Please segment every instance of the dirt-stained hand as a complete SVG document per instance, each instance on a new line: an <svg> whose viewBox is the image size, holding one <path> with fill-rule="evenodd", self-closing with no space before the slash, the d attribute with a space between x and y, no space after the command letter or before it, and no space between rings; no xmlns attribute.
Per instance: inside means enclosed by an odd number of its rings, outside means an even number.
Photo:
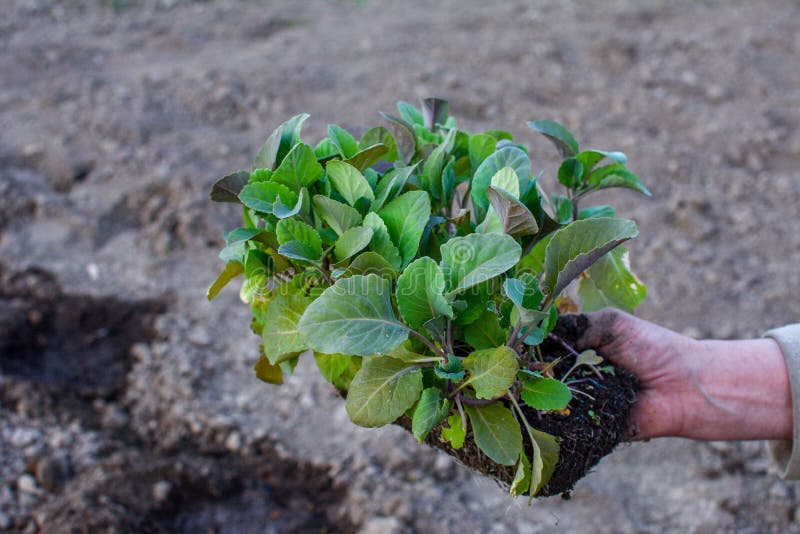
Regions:
<svg viewBox="0 0 800 534"><path fill-rule="evenodd" d="M732 341L696 340L614 309L605 309L588 315L590 326L577 344L580 349L593 348L601 355L632 372L639 380L640 390L633 410L629 432L631 439L640 440L663 436L677 436L698 439L719 440L760 439L789 439L792 434L792 405L787 371L780 348L770 338Z"/></svg>

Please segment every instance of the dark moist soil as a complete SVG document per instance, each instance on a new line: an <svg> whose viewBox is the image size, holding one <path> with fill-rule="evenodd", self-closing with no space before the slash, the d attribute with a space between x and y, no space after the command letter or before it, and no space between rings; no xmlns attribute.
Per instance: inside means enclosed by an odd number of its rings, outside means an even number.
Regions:
<svg viewBox="0 0 800 534"><path fill-rule="evenodd" d="M551 496L560 494L567 499L575 483L584 476L605 456L610 453L624 439L632 404L636 400L636 378L624 369L614 366L614 374L604 373L602 381L593 375L585 376L592 379L571 386L591 396L594 400L580 394L574 394L568 408L570 414L540 413L526 406L522 407L531 426L560 438L560 448L559 459L551 479L541 490L537 496ZM503 486L509 487L515 475L516 466L504 466L496 464L480 451L470 434L461 449L454 449L440 437L441 425L431 432L425 440L428 445L442 450L459 460L463 464L494 479ZM589 325L585 315L566 315L561 317L553 333L572 346ZM555 377L562 376L575 363L575 358L558 342L548 338L541 346L545 360L551 361L559 357L564 359L555 367ZM531 445L525 436L523 441L527 456L532 457ZM404 417L397 422L409 431L411 427L410 420ZM611 364L606 360L601 366Z"/></svg>

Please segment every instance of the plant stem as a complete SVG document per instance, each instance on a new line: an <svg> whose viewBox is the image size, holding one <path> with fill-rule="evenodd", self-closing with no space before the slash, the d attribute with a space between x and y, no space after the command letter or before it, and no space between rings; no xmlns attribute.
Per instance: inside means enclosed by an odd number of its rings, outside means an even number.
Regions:
<svg viewBox="0 0 800 534"><path fill-rule="evenodd" d="M484 406L498 401L502 399L502 396L497 398L489 399L474 399L464 396L461 392L457 392L456 397L459 401L465 404L477 406Z"/></svg>
<svg viewBox="0 0 800 534"><path fill-rule="evenodd" d="M440 348L435 345L424 336L420 333L413 329L409 329L409 332L422 342L425 345L435 354L439 354L446 364L447 358L447 354Z"/></svg>
<svg viewBox="0 0 800 534"><path fill-rule="evenodd" d="M467 422L466 415L463 408L460 397L456 396L455 400L457 408L460 414L461 418L462 425L462 429L466 430L467 426Z"/></svg>
<svg viewBox="0 0 800 534"><path fill-rule="evenodd" d="M518 318L514 328L509 337L507 344L507 346L513 349L518 343L517 337L522 326L521 319L522 318Z"/></svg>

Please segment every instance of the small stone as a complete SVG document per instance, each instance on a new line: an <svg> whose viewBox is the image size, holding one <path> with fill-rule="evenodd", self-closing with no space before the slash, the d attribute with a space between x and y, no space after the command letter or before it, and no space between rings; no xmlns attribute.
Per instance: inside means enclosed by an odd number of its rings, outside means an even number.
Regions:
<svg viewBox="0 0 800 534"><path fill-rule="evenodd" d="M128 425L129 421L129 416L118 404L110 404L105 407L102 412L102 425L105 427L115 429L121 429Z"/></svg>
<svg viewBox="0 0 800 534"><path fill-rule="evenodd" d="M362 527L358 534L399 534L404 531L402 522L393 517L376 517L368 520Z"/></svg>
<svg viewBox="0 0 800 534"><path fill-rule="evenodd" d="M229 451L234 452L238 452L242 448L243 442L241 434L235 431L229 434L225 442L225 446Z"/></svg>
<svg viewBox="0 0 800 534"><path fill-rule="evenodd" d="M13 446L19 448L25 448L41 438L41 432L32 428L16 428L12 433L10 437L10 441Z"/></svg>
<svg viewBox="0 0 800 534"><path fill-rule="evenodd" d="M160 480L153 485L152 490L152 495L155 502L159 504L166 502L169 497L172 490L172 485L169 481L165 480Z"/></svg>
<svg viewBox="0 0 800 534"><path fill-rule="evenodd" d="M454 460L449 455L443 454L437 454L436 461L435 459L434 467L438 474L443 475L447 475L451 472L454 465Z"/></svg>
<svg viewBox="0 0 800 534"><path fill-rule="evenodd" d="M18 478L17 483L17 487L21 492L33 495L40 493L40 489L37 484L36 479L32 476L28 474L24 474Z"/></svg>
<svg viewBox="0 0 800 534"><path fill-rule="evenodd" d="M196 325L189 331L188 336L189 341L196 346L201 347L205 347L210 345L212 341L211 335L207 328L201 325Z"/></svg>

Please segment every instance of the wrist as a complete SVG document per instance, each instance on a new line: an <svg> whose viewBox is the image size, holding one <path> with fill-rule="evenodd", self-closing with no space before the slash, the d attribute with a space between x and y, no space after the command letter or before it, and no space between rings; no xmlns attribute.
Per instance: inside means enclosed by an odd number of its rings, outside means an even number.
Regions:
<svg viewBox="0 0 800 534"><path fill-rule="evenodd" d="M690 355L694 372L693 394L684 411L686 416L678 435L694 439L721 440L771 439L792 439L792 402L788 374L782 352L775 341L768 339L755 339L736 341L708 340L697 342L697 355Z"/></svg>

